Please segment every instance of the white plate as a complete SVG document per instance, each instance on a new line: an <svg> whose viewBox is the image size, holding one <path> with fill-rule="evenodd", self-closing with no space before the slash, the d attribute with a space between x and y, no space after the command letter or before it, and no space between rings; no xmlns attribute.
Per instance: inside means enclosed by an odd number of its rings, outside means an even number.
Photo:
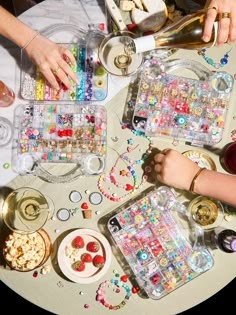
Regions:
<svg viewBox="0 0 236 315"><path fill-rule="evenodd" d="M72 281L77 283L86 284L92 283L98 281L108 270L110 266L112 257L112 253L110 245L107 239L100 233L90 229L78 229L68 234L65 238L64 238L59 246L58 251L58 263L61 270L66 277ZM72 265L76 260L80 260L81 255L86 252L86 253L90 253L93 257L98 254L104 256L105 260L104 266L100 269L94 266L92 262L90 263L85 263L85 270L81 272L74 270ZM66 248L72 246L73 241L77 236L81 236L84 240L85 245L84 248L78 249L76 255L70 257L66 255ZM86 244L91 241L95 241L99 242L101 246L98 252L92 253L86 250Z"/></svg>

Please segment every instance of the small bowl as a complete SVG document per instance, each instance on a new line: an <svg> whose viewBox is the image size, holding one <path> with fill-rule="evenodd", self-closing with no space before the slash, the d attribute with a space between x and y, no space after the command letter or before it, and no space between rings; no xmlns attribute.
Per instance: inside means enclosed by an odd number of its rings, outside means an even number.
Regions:
<svg viewBox="0 0 236 315"><path fill-rule="evenodd" d="M51 241L49 236L45 230L42 229L36 232L27 234L21 234L14 232L10 233L7 237L4 243L3 248L3 256L7 265L13 270L22 272L26 272L31 271L43 265L48 259L51 253L52 247Z"/></svg>

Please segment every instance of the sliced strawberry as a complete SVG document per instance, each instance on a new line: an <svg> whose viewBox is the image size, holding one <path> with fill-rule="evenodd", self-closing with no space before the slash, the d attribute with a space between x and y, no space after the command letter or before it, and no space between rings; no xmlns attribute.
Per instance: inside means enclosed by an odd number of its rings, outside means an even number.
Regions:
<svg viewBox="0 0 236 315"><path fill-rule="evenodd" d="M83 238L81 236L77 236L73 241L73 246L76 248L83 248L85 245Z"/></svg>
<svg viewBox="0 0 236 315"><path fill-rule="evenodd" d="M92 241L88 243L86 248L88 248L86 249L90 252L93 252L94 253L99 251L100 247L100 246L99 242L93 241Z"/></svg>
<svg viewBox="0 0 236 315"><path fill-rule="evenodd" d="M76 261L73 265L74 269L77 271L81 272L85 270L85 263L82 261Z"/></svg>
<svg viewBox="0 0 236 315"><path fill-rule="evenodd" d="M87 253L85 253L81 255L81 260L86 263L91 263L93 259L92 258L91 254Z"/></svg>
<svg viewBox="0 0 236 315"><path fill-rule="evenodd" d="M95 267L101 268L103 267L105 263L105 259L104 257L100 255L96 255L93 259L93 263Z"/></svg>

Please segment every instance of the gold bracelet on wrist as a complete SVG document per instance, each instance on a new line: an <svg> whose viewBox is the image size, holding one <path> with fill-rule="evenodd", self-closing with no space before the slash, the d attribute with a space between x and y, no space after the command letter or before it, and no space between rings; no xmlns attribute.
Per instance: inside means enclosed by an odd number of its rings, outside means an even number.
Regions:
<svg viewBox="0 0 236 315"><path fill-rule="evenodd" d="M37 30L36 32L32 37L22 48L22 50L26 49L29 44L40 34Z"/></svg>
<svg viewBox="0 0 236 315"><path fill-rule="evenodd" d="M206 170L205 166L204 168L200 168L197 172L193 178L191 183L190 186L189 191L194 194L195 193L194 190L196 181L198 177L205 168Z"/></svg>

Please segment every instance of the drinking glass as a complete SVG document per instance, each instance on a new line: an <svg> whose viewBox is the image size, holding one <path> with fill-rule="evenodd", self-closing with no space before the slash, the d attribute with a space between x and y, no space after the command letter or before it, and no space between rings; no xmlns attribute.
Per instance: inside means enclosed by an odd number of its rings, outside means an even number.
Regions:
<svg viewBox="0 0 236 315"><path fill-rule="evenodd" d="M138 54L130 55L126 54L125 49L127 43L131 38L135 38L137 36L131 32L125 31L118 31L109 34L105 36L100 45L98 53L100 61L104 68L111 74L118 76L129 76L135 73L139 69L143 62L143 54Z"/></svg>
<svg viewBox="0 0 236 315"><path fill-rule="evenodd" d="M228 173L232 174L236 174L236 142L232 142L232 143L227 144L224 149L222 155L220 159L222 166Z"/></svg>
<svg viewBox="0 0 236 315"><path fill-rule="evenodd" d="M0 80L0 107L7 107L13 104L13 103L15 99L15 94L12 89L7 86L4 82Z"/></svg>
<svg viewBox="0 0 236 315"><path fill-rule="evenodd" d="M6 146L10 141L12 138L13 132L13 128L12 124L9 120L5 118L0 116L0 147Z"/></svg>
<svg viewBox="0 0 236 315"><path fill-rule="evenodd" d="M44 226L48 219L52 216L54 209L54 205L51 199L47 197L47 198L39 191L35 189L28 187L23 187L15 190L10 193L5 200L3 204L3 219L8 228L10 228L12 231L24 234L36 232Z"/></svg>
<svg viewBox="0 0 236 315"><path fill-rule="evenodd" d="M204 230L213 229L220 225L222 222L224 213L224 209L223 206L220 201L216 200L212 198L202 196L198 196L191 201L188 207L189 212L194 222Z"/></svg>

